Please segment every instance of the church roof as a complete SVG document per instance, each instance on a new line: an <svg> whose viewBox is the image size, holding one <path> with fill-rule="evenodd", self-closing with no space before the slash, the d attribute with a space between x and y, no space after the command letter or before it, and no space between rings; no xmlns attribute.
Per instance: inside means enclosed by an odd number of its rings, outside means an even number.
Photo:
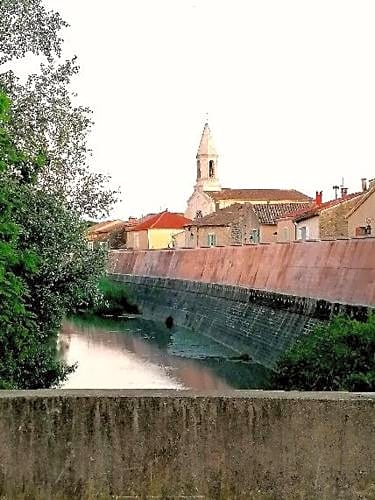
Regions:
<svg viewBox="0 0 375 500"><path fill-rule="evenodd" d="M308 203L288 203L266 204L250 204L252 203L242 204L236 203L234 204L207 215L205 217L197 218L191 223L186 225L193 226L227 226L240 220L242 216L246 215L249 211L253 211L258 219L260 224L276 224L276 220L297 207L300 209L305 209L311 205Z"/></svg>
<svg viewBox="0 0 375 500"><path fill-rule="evenodd" d="M208 123L207 122L204 126L197 154L197 157L201 155L217 155L217 153Z"/></svg>
<svg viewBox="0 0 375 500"><path fill-rule="evenodd" d="M140 223L130 228L129 227L129 231L140 231L152 229L183 229L184 226L192 221L179 214L171 212L165 211L160 213L147 218L147 219Z"/></svg>
<svg viewBox="0 0 375 500"><path fill-rule="evenodd" d="M205 192L215 201L227 200L250 201L266 201L273 202L271 201L306 202L310 202L311 198L304 194L294 189L236 189L224 188L220 191L212 192Z"/></svg>

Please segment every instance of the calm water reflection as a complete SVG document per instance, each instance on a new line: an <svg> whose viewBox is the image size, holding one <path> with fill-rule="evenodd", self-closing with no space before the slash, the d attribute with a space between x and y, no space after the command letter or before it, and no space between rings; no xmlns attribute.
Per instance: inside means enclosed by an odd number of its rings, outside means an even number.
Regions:
<svg viewBox="0 0 375 500"><path fill-rule="evenodd" d="M247 363L231 360L233 352L205 336L179 328L167 329L163 324L141 320L106 320L99 318L84 319L74 318L65 322L59 339L59 354L70 364L78 361L78 367L63 387L68 388L168 388L185 389L266 388L269 371L256 363Z"/></svg>

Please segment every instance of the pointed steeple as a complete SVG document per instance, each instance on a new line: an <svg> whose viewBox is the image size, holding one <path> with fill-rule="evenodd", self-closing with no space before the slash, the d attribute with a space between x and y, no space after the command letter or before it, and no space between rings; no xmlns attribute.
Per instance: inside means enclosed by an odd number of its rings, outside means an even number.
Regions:
<svg viewBox="0 0 375 500"><path fill-rule="evenodd" d="M197 154L197 158L202 155L212 155L217 156L217 152L215 146L211 133L208 122L206 122L204 126Z"/></svg>
<svg viewBox="0 0 375 500"><path fill-rule="evenodd" d="M220 191L221 188L217 173L218 155L216 149L208 123L206 121L202 134L196 157L197 161L197 178L196 189L202 191Z"/></svg>

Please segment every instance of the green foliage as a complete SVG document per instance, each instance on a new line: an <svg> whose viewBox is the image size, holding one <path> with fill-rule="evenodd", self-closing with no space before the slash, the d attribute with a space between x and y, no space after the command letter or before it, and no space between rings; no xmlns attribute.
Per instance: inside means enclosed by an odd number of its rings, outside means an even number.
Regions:
<svg viewBox="0 0 375 500"><path fill-rule="evenodd" d="M99 296L97 283L104 270L104 252L88 250L84 235L83 215L89 214L93 217L107 213L116 194L105 186L108 179L100 173L91 172L88 166L87 136L92 124L90 109L75 105L76 96L69 88L70 81L78 72L76 59L60 62L62 39L59 34L66 24L56 12L46 10L43 0L5 0L0 2L0 387L27 388L48 387L62 382L71 369L57 360L56 351L57 335L64 315L80 307L95 304ZM20 81L12 70L12 62L30 53L41 57L40 71Z"/></svg>
<svg viewBox="0 0 375 500"><path fill-rule="evenodd" d="M138 314L139 310L125 285L112 281L105 277L100 279L98 287L99 295L99 301L87 310L90 314L101 315L112 315L117 316L123 314L123 313Z"/></svg>
<svg viewBox="0 0 375 500"><path fill-rule="evenodd" d="M57 34L60 29L68 25L61 18L58 13L47 11L42 2L35 0L19 1L21 0L1 0L0 4L0 65L14 59L18 59L24 57L29 51L38 54L45 54L50 61L55 53L60 55L62 39Z"/></svg>
<svg viewBox="0 0 375 500"><path fill-rule="evenodd" d="M76 95L70 88L70 83L79 71L76 58L64 61L60 59L62 43L61 30L67 26L58 13L46 9L43 0L1 0L0 5L0 86L12 100L13 105L7 128L19 150L28 154L35 151L36 145L45 152L45 167L38 171L36 182L45 191L51 194L64 197L72 208L81 214L93 217L107 215L110 207L117 197L117 193L108 187L110 178L102 173L90 170L88 163L91 153L87 145L87 138L93 124L91 109L76 104ZM14 73L12 62L31 53L39 57L40 65L38 72L21 79Z"/></svg>
<svg viewBox="0 0 375 500"><path fill-rule="evenodd" d="M9 100L0 93L0 299L0 388L39 388L59 384L72 369L57 360L56 351L57 335L64 315L75 310L79 305L95 303L98 296L97 281L104 271L105 255L101 250L89 251L84 236L85 225L76 211L70 208L64 197L44 191L37 185L33 173L44 166L41 152L31 156L19 151L4 126L8 121Z"/></svg>
<svg viewBox="0 0 375 500"><path fill-rule="evenodd" d="M28 282L41 270L41 261L37 252L29 246L22 244L24 226L16 222L17 214L27 210L28 196L28 183L33 176L29 174L40 168L40 162L29 158L15 147L4 126L8 122L10 103L6 96L0 92L0 291L0 388L24 388L47 387L63 379L70 369L56 361L54 346L47 339L43 338L44 333L39 324L37 316L30 307L32 295Z"/></svg>
<svg viewBox="0 0 375 500"><path fill-rule="evenodd" d="M366 322L361 322L341 316L336 317L328 323L317 326L313 333L297 341L295 345L279 360L273 378L273 385L274 389L328 391L337 390L360 391L375 391L375 315L370 315Z"/></svg>

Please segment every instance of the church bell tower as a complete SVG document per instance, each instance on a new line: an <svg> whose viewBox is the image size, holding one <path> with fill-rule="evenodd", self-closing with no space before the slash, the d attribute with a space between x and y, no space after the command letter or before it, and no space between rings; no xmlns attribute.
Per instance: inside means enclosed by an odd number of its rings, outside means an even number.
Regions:
<svg viewBox="0 0 375 500"><path fill-rule="evenodd" d="M217 168L218 156L208 123L205 123L198 150L196 157L197 163L197 176L195 189L199 191L221 191L220 181L219 183Z"/></svg>

